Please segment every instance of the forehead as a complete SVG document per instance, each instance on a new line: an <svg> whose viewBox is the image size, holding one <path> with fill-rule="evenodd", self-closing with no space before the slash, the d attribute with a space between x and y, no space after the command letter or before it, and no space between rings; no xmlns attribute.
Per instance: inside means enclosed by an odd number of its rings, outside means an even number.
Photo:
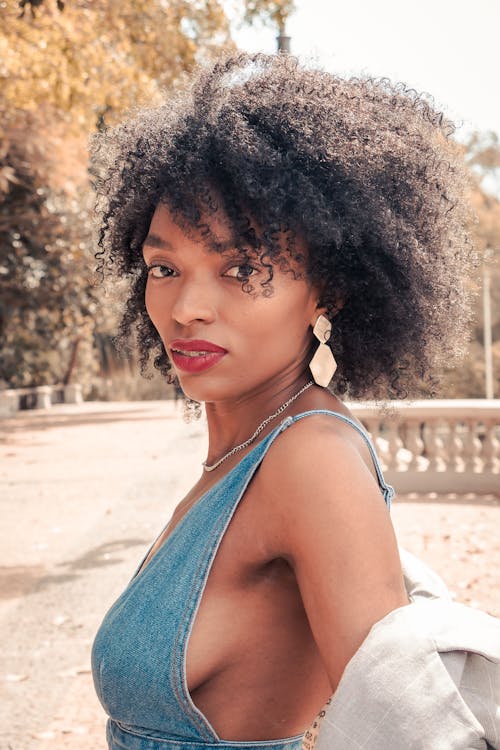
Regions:
<svg viewBox="0 0 500 750"><path fill-rule="evenodd" d="M154 212L144 246L169 249L187 242L200 244L222 250L234 247L235 241L229 224L220 210L213 214L204 216L195 226L175 217L169 207L163 204L159 204Z"/></svg>

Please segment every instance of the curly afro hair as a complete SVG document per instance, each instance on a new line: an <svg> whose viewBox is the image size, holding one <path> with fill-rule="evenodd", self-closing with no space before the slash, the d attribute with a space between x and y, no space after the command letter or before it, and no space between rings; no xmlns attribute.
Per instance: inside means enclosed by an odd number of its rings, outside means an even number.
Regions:
<svg viewBox="0 0 500 750"><path fill-rule="evenodd" d="M141 251L156 205L163 203L184 230L198 232L214 251L219 250L209 217L222 210L236 247L248 257L258 257L268 274L259 291L242 280L245 291L272 294L273 267L291 270L298 260L306 275L319 289L334 325L329 343L339 364L334 382L335 392L352 397L401 397L418 392L423 382L434 383L437 370L460 352L470 310L463 282L473 254L467 238L466 173L457 144L452 140L453 127L428 99L400 84L368 77L347 79L302 65L294 56L232 53L197 71L188 87L157 108L141 111L132 119L95 137L93 147L99 226L97 259L101 270L113 269L132 281L121 324L119 341L136 331L143 374L152 353L155 367L172 380L170 365L162 343L147 314L144 299L147 274ZM305 260L299 249L306 246Z"/></svg>

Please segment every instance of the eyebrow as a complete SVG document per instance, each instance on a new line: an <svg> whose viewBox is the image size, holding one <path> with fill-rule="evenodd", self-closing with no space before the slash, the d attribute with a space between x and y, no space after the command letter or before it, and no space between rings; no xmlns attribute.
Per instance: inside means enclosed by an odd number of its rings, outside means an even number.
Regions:
<svg viewBox="0 0 500 750"><path fill-rule="evenodd" d="M143 244L144 247L148 246L161 249L175 250L171 244L171 243L157 235L151 233L147 235L147 236Z"/></svg>
<svg viewBox="0 0 500 750"><path fill-rule="evenodd" d="M149 233L143 243L143 247L147 246L159 249L169 250L175 252L175 247L167 240L153 233ZM223 241L217 243L219 252L224 252L228 250L235 249L235 245L234 240L230 239L229 240Z"/></svg>

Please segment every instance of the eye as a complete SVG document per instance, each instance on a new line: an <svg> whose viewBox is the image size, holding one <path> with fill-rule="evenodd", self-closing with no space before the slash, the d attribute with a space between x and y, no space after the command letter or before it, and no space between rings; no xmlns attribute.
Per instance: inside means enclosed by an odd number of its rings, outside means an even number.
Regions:
<svg viewBox="0 0 500 750"><path fill-rule="evenodd" d="M156 263L147 266L148 276L157 279L169 278L175 275L177 273L172 268L164 264Z"/></svg>
<svg viewBox="0 0 500 750"><path fill-rule="evenodd" d="M242 263L230 267L230 268L225 271L224 276L228 276L240 280L245 280L259 273L258 269L254 267L247 263Z"/></svg>

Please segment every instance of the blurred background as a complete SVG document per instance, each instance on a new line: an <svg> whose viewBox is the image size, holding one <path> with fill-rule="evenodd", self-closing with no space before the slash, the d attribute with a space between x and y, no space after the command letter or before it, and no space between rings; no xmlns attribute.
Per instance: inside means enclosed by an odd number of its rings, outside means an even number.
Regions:
<svg viewBox="0 0 500 750"><path fill-rule="evenodd" d="M91 221L92 198L87 167L87 142L92 133L121 120L134 106L162 101L187 77L193 65L228 47L273 52L279 47L342 75L365 73L393 78L434 96L438 106L459 125L456 133L473 176L471 199L478 218L471 230L483 262L468 282L475 292L475 321L463 366L445 376L442 398L498 397L500 370L500 293L499 276L500 232L500 101L498 95L498 42L500 7L496 0L479 0L470 8L448 1L407 4L389 0L343 3L327 0L3 0L0 11L0 390L16 389L20 408L33 405L37 397L32 388L59 385L50 396L52 402L63 399L62 388L76 383L85 400L161 399L168 393L165 383L153 372L150 381L139 376L134 356L119 357L112 343L124 293L109 283L104 286L92 275L96 266Z"/></svg>

